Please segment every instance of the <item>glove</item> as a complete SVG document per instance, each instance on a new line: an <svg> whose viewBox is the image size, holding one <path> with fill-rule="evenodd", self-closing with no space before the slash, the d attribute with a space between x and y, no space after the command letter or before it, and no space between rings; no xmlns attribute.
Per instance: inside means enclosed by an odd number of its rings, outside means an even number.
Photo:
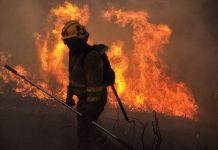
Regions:
<svg viewBox="0 0 218 150"><path fill-rule="evenodd" d="M66 104L71 107L74 106L75 106L75 102L73 98L67 97L66 100Z"/></svg>

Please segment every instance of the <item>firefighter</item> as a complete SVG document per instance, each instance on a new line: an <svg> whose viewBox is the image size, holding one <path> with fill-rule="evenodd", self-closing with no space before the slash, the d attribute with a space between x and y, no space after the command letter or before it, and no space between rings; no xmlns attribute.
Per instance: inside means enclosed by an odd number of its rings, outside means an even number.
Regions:
<svg viewBox="0 0 218 150"><path fill-rule="evenodd" d="M72 97L75 95L77 96L79 100L77 104L77 110L82 113L83 117L77 117L78 123L77 132L78 142L78 146L79 150L87 150L92 149L98 145L98 149L107 149L105 143L108 143L108 138L105 136L91 124L91 121L97 121L100 115L104 109L107 99L107 85L104 79L104 63L100 51L104 53L107 47L103 45L99 45L91 46L87 43L89 36L89 34L84 26L81 25L78 21L72 20L65 24L62 30L62 38L65 44L69 49L69 86L68 84L66 103L70 106L74 106L75 103ZM109 144L108 148L114 144ZM114 146L109 149L114 149ZM99 52L97 50L98 48Z"/></svg>

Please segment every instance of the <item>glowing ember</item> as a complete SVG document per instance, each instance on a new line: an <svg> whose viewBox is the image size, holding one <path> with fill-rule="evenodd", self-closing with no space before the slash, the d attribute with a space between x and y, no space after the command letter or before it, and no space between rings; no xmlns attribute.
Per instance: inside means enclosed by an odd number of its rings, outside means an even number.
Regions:
<svg viewBox="0 0 218 150"><path fill-rule="evenodd" d="M171 31L169 27L165 25L156 25L148 22L148 14L143 11L136 12L132 11L112 10L108 10L103 13L104 18L110 20L114 17L116 23L124 27L131 24L133 31L132 39L134 42L134 46L130 56L123 53L123 41L113 43L110 50L109 55L112 65L116 72L116 87L123 101L131 110L138 111L150 111L154 110L161 113L169 115L186 117L192 119L196 116L197 110L197 106L192 94L184 83L179 83L167 76L165 73L166 63L165 65L159 56L163 46L168 43L168 40L171 34ZM68 51L61 39L60 33L65 22L75 19L81 21L79 22L85 25L89 19L89 14L88 5L81 8L68 2L64 2L63 5L51 10L48 16L48 25L46 28L46 33L44 34L35 33L36 44L38 52L39 59L41 63L40 76L45 82L40 81L38 84L47 90L52 90L54 94L61 96L64 100L66 96L66 89L68 82L68 78L66 62ZM23 96L32 96L41 99L47 99L47 97L22 81L19 80L9 73L1 71L0 77L2 78L4 82L15 81L17 85L16 92L22 93ZM18 65L16 69L22 74L33 78L25 69ZM114 104L114 101L109 101L113 104Z"/></svg>

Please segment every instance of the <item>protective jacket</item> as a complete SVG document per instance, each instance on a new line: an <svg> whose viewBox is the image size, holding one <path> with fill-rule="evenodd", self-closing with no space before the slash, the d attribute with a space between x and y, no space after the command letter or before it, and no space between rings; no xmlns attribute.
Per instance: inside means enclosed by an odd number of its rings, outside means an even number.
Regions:
<svg viewBox="0 0 218 150"><path fill-rule="evenodd" d="M101 56L101 54L95 50L92 49L95 48L88 45L87 46L85 51L81 52L82 53L74 54L70 53L69 62L69 86L71 93L72 96L73 94L77 95L79 99L84 99L85 96L86 101L91 102L95 102L101 100L102 93L106 90L106 86L104 82L103 75L103 62Z"/></svg>

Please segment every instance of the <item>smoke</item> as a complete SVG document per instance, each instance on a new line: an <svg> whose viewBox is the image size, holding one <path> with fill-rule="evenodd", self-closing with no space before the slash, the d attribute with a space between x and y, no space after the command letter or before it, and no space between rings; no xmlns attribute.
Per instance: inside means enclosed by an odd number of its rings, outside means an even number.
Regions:
<svg viewBox="0 0 218 150"><path fill-rule="evenodd" d="M217 25L218 25L216 9L218 4L217 4L216 0L188 0L190 1L176 0L173 1L169 0L162 1L158 0L140 0L136 1L132 0L110 0L106 1L98 0L82 0L84 1L74 0L73 2L79 5L89 4L91 13L90 21L87 25L88 30L90 31L93 42L100 43L104 43L110 45L114 41L121 40L125 41L125 45L124 49L128 51L132 49L131 29L130 27L124 28L118 26L111 22L104 20L101 15L102 11L107 8L119 8L131 10L144 10L148 12L150 16L150 22L160 24L167 24L173 31L173 33L168 46L164 48L164 52L161 55L169 67L168 70L168 74L178 80L187 83L191 90L193 91L198 103L200 106L200 110L203 114L210 111L214 113L216 109L217 100L215 96L218 91L218 79L217 44L218 34ZM43 32L45 26L47 21L47 14L52 7L64 2L60 0L39 1L33 0L22 0L18 1L8 0L0 0L0 16L1 20L0 27L0 51L10 53L11 55L11 64L21 64L31 72L37 72L38 62L34 38L33 36L34 32Z"/></svg>
<svg viewBox="0 0 218 150"><path fill-rule="evenodd" d="M35 50L33 33L40 29L44 26L46 19L45 17L47 14L44 7L42 2L31 0L12 1L12 0L7 1L5 0L1 0L0 5L0 16L1 20L0 29L1 34L0 35L0 50L11 54L12 56L12 61L10 61L14 64L21 64L31 70L37 66L36 50Z"/></svg>
<svg viewBox="0 0 218 150"><path fill-rule="evenodd" d="M171 2L165 5L166 10L164 12L163 8L160 13L155 16L161 16L165 17L157 20L164 22L170 26L173 30L173 35L170 43L166 49L164 56L165 60L169 66L169 72L174 75L177 80L181 80L186 82L193 91L195 96L198 101L197 102L200 106L200 115L215 114L217 100L215 99L215 95L218 89L217 85L218 81L218 73L216 68L218 67L217 58L217 51L216 40L217 32L213 32L217 30L217 21L215 24L216 13L212 13L217 6L213 1L200 1L177 1Z"/></svg>

